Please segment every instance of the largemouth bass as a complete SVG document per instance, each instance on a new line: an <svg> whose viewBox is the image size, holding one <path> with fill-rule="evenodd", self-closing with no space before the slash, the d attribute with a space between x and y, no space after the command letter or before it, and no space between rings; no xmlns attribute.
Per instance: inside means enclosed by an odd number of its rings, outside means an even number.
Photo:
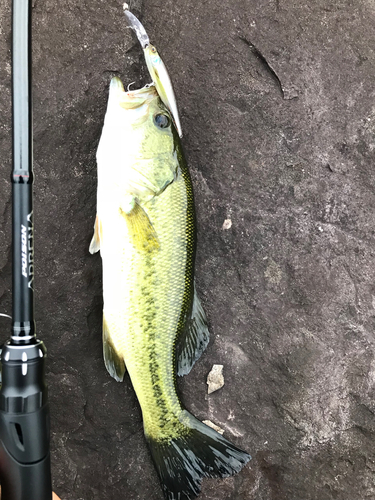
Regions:
<svg viewBox="0 0 375 500"><path fill-rule="evenodd" d="M193 499L200 493L201 477L224 477L238 472L250 457L212 429L199 421L182 407L176 391L176 376L188 373L207 345L209 337L206 318L194 287L194 264L196 241L195 215L192 185L182 150L175 119L153 84L138 90L125 91L121 80L116 77L111 81L106 115L97 154L98 175L97 212L94 235L89 249L93 253L100 249L103 265L103 350L105 364L110 375L121 382L127 369L141 407L145 436L167 500Z"/></svg>

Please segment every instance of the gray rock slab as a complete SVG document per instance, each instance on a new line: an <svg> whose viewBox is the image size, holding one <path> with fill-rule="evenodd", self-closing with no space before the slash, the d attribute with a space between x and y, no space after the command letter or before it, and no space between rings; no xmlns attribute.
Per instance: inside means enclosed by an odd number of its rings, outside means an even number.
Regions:
<svg viewBox="0 0 375 500"><path fill-rule="evenodd" d="M207 350L190 374L179 381L183 403L200 419L210 420L225 430L224 435L251 453L254 459L239 475L223 480L204 480L201 500L362 500L375 498L375 402L374 328L375 324L375 169L375 31L375 8L372 0L288 0L209 0L205 2L158 0L134 2L134 8L164 59L174 84L184 133L183 142L195 189L199 236L196 271L198 289L210 322L211 340ZM33 6L36 313L38 333L48 347L48 378L51 405L53 483L62 500L162 500L162 493L143 437L141 413L128 377L119 385L105 371L101 350L101 260L88 254L95 214L96 194L95 154L105 110L109 80L113 74L140 85L148 80L142 53L123 17L121 1L35 0ZM0 312L11 313L11 190L10 181L11 159L10 0L0 3ZM213 364L225 365L225 387L210 396L206 394L206 377ZM0 317L2 341L8 337L9 321Z"/></svg>

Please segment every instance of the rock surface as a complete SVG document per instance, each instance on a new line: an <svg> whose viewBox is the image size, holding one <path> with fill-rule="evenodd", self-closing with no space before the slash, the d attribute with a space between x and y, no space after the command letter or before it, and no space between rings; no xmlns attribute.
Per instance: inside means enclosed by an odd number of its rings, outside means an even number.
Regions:
<svg viewBox="0 0 375 500"><path fill-rule="evenodd" d="M198 289L210 320L211 340L207 350L190 374L179 381L183 402L199 418L213 421L225 430L224 435L254 455L250 464L235 478L205 481L200 500L362 500L375 498L375 361L374 357L375 295L375 172L374 168L375 134L375 9L373 0L245 0L194 2L190 0L136 0L132 5L161 53L173 81L180 108L186 154L194 182L199 234L196 270ZM139 45L125 26L121 1L107 0L33 0L36 309L37 331L48 347L48 375L52 420L52 458L54 487L63 500L162 500L162 493L143 437L141 414L128 377L121 385L110 378L104 367L101 350L101 258L88 253L95 213L96 183L95 152L102 125L110 76L121 75L126 83L148 81ZM10 0L0 3L0 312L11 312L11 212L10 181L11 159ZM206 397L206 377L213 363L225 364L225 387ZM9 321L0 317L2 339L7 338Z"/></svg>

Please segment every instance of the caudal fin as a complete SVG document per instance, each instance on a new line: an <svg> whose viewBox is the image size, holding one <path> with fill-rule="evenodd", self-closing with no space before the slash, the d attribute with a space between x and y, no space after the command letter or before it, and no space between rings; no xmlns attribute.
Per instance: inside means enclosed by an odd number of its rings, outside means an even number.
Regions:
<svg viewBox="0 0 375 500"><path fill-rule="evenodd" d="M238 473L251 458L250 455L235 446L218 433L198 420L185 410L183 421L188 423L182 436L164 441L158 441L146 436L155 466L158 473L166 500L191 500L197 497L201 490L201 478L206 477L226 477Z"/></svg>

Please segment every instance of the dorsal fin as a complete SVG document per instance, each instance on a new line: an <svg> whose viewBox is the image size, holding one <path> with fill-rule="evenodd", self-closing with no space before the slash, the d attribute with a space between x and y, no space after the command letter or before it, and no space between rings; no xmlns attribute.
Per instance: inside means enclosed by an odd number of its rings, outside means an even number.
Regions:
<svg viewBox="0 0 375 500"><path fill-rule="evenodd" d="M204 351L209 341L209 333L206 315L196 292L196 288L194 283L194 293L191 313L186 323L185 328L181 335L178 345L177 352L177 375L182 376L190 372L194 364L199 358Z"/></svg>

